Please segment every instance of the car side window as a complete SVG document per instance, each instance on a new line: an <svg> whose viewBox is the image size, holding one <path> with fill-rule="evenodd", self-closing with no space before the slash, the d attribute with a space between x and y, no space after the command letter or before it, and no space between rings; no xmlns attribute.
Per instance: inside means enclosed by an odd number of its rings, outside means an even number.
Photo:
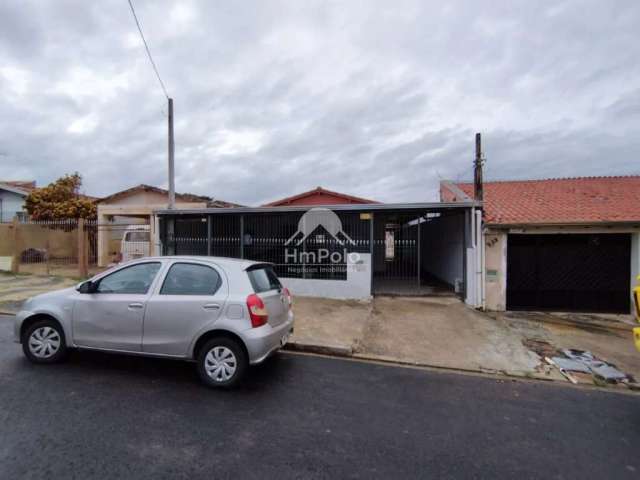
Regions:
<svg viewBox="0 0 640 480"><path fill-rule="evenodd" d="M187 263L175 263L171 267L166 276L160 291L160 295L213 295L219 288L221 284L221 280L220 276L216 270L210 267L204 265Z"/></svg>
<svg viewBox="0 0 640 480"><path fill-rule="evenodd" d="M136 294L146 294L162 264L158 262L151 262L147 263L138 264L124 268L104 277L99 281L96 293Z"/></svg>

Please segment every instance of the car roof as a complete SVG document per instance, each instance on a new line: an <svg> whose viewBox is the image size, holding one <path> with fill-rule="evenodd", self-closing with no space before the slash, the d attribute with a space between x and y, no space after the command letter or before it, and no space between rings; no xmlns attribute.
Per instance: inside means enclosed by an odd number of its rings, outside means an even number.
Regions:
<svg viewBox="0 0 640 480"><path fill-rule="evenodd" d="M196 261L201 262L214 263L223 267L237 268L244 270L253 265L262 264L268 264L268 262L264 262L242 259L226 257L210 256L156 256L152 257L146 257L136 260L136 262L155 260L173 260Z"/></svg>

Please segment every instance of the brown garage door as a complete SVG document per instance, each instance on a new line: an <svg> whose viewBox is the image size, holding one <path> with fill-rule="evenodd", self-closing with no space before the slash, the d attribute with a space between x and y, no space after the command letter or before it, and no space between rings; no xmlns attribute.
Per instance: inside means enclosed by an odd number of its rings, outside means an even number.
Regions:
<svg viewBox="0 0 640 480"><path fill-rule="evenodd" d="M536 310L628 313L630 309L630 234L587 234L531 235L510 234L508 238L507 263L507 310Z"/></svg>

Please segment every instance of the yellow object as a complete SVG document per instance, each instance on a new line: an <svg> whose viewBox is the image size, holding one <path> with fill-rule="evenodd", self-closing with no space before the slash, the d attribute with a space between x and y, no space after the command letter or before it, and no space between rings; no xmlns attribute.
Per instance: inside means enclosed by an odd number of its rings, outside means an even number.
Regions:
<svg viewBox="0 0 640 480"><path fill-rule="evenodd" d="M636 319L640 324L640 275L638 275L637 280L638 280L638 284L636 286L633 290L633 296L635 307L635 313Z"/></svg>
<svg viewBox="0 0 640 480"><path fill-rule="evenodd" d="M633 290L633 296L635 311L636 320L640 323L640 275L637 277L638 283ZM640 327L634 327L633 330L633 336L635 345L637 350L640 351Z"/></svg>

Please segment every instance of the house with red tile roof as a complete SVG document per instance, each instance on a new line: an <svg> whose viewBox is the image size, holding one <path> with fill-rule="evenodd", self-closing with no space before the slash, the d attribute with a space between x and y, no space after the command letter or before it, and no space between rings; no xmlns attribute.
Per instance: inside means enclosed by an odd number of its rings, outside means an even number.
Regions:
<svg viewBox="0 0 640 480"><path fill-rule="evenodd" d="M282 206L305 205L313 206L324 205L359 204L373 204L379 202L325 189L319 186L314 189L268 203L262 206L269 207Z"/></svg>
<svg viewBox="0 0 640 480"><path fill-rule="evenodd" d="M485 308L492 310L538 310L628 313L632 307L631 290L640 271L640 176L612 176L487 182L483 184L484 292ZM443 202L469 201L473 196L473 184L441 181L440 196Z"/></svg>

